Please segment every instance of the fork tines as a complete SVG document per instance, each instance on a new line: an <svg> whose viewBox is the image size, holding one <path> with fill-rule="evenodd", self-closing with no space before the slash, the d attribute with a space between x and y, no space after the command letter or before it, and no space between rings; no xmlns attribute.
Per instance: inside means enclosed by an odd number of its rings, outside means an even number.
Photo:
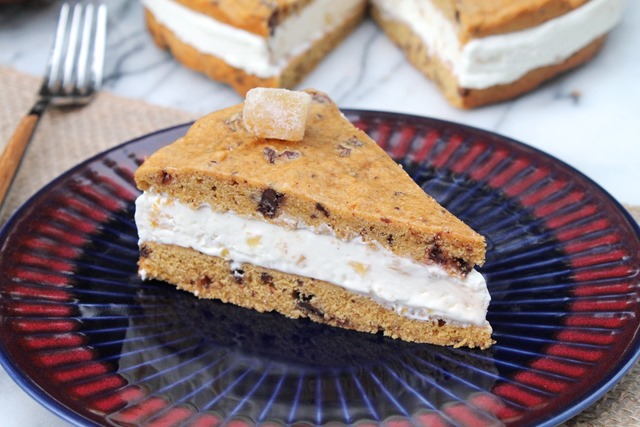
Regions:
<svg viewBox="0 0 640 427"><path fill-rule="evenodd" d="M102 83L106 36L106 5L102 3L80 2L73 4L66 1L61 8L53 48L49 59L41 92L42 95L53 97L59 96L76 97L88 96L96 91Z"/></svg>

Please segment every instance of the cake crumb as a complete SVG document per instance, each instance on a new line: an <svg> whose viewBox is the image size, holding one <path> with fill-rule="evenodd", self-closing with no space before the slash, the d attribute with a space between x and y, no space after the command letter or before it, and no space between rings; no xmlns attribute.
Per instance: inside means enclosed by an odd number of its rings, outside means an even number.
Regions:
<svg viewBox="0 0 640 427"><path fill-rule="evenodd" d="M247 94L243 109L243 119L246 130L258 138L267 138L291 141L301 141L304 136L308 111L311 101L311 96L306 92L272 88L253 88Z"/></svg>

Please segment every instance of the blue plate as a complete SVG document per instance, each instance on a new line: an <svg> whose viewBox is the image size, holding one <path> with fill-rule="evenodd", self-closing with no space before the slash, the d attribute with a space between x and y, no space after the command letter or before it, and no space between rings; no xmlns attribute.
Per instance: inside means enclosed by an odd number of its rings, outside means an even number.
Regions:
<svg viewBox="0 0 640 427"><path fill-rule="evenodd" d="M189 124L157 132L98 155L56 179L22 207L1 232L0 267L0 360L7 371L29 394L58 415L78 425L216 426L221 425L457 425L556 425L581 411L609 390L638 358L640 242L638 226L607 193L575 170L541 152L494 134L438 120L396 114L349 110L346 115L381 144L429 194L488 239L487 261L482 270L493 298L488 315L497 345L485 351L414 344L251 311L213 301L202 301L161 282L141 282L137 276L137 235L133 217L134 201L138 194L131 176L145 157L184 134Z"/></svg>

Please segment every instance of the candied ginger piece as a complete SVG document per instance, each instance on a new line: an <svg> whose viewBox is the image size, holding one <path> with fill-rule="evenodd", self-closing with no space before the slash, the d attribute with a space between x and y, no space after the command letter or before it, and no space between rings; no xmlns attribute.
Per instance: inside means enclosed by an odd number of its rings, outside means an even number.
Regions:
<svg viewBox="0 0 640 427"><path fill-rule="evenodd" d="M247 92L243 110L243 121L247 131L260 138L270 138L291 141L301 141L304 136L308 111L312 96L305 92L271 88L254 88Z"/></svg>

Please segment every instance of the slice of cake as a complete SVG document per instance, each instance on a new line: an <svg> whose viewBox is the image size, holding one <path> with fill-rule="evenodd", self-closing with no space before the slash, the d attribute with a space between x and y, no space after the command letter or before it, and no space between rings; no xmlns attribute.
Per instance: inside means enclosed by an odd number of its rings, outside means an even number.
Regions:
<svg viewBox="0 0 640 427"><path fill-rule="evenodd" d="M483 276L472 268L484 262L485 240L430 197L367 135L353 126L325 94L310 90L294 103L285 102L307 121L295 120L273 139L259 138L253 132L263 124L284 120L282 109L273 107L288 94L250 91L246 103L213 113L197 121L183 138L151 155L134 174L137 185L143 192L136 203L136 220L140 241L139 275L143 278L167 281L202 298L213 298L261 311L276 311L292 318L306 317L321 323L413 341L446 345L488 348L491 344L491 327L485 319L490 298ZM286 141L300 135L298 127L304 127L301 141Z"/></svg>
<svg viewBox="0 0 640 427"><path fill-rule="evenodd" d="M142 0L145 10L147 26L157 44L161 47L169 49L179 62L214 79L227 84L243 95L252 87L292 87L302 80L330 50L334 48L362 19L366 9L366 0L219 0L215 1L193 0Z"/></svg>
<svg viewBox="0 0 640 427"><path fill-rule="evenodd" d="M372 14L390 38L399 45L413 65L437 84L451 104L459 107L469 108L509 99L529 91L543 82L592 58L603 44L606 34L621 20L625 0L483 0L467 1L445 0L372 0Z"/></svg>

